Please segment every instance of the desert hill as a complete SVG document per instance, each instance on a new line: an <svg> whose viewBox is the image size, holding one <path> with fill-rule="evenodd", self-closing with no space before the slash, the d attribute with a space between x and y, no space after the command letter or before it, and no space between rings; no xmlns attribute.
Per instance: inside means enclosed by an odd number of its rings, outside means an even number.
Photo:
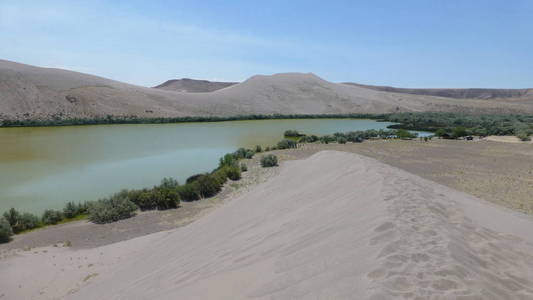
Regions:
<svg viewBox="0 0 533 300"><path fill-rule="evenodd" d="M86 74L58 69L37 67L8 61L0 60L0 119L41 119L64 118L85 118L115 116L160 117L196 116L228 116L248 114L320 114L343 113L383 113L401 111L461 111L533 113L533 99L514 99L510 100L494 99L487 100L477 99L460 99L379 91L364 87L329 82L313 74L295 73L274 74L270 76L256 75L243 82L207 93L181 92L158 88L150 88L133 85Z"/></svg>
<svg viewBox="0 0 533 300"><path fill-rule="evenodd" d="M463 99L493 99L526 97L533 98L533 89L499 89L477 88L461 88L457 89L447 88L430 88L426 89L412 88L401 88L385 86L365 85L356 83L346 82L345 84L381 91L397 93L443 97Z"/></svg>
<svg viewBox="0 0 533 300"><path fill-rule="evenodd" d="M231 86L237 84L237 82L219 82L203 80L198 80L186 78L178 79L169 80L159 85L154 87L155 88L180 92L199 93L211 92Z"/></svg>

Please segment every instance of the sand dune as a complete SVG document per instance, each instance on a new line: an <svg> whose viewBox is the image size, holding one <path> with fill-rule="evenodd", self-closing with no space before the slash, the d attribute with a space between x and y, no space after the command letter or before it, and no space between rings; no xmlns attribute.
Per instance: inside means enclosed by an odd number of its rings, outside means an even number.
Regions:
<svg viewBox="0 0 533 300"><path fill-rule="evenodd" d="M186 78L178 79L169 80L159 85L154 87L155 88L174 91L182 92L195 93L201 93L212 92L224 88L237 84L237 82L219 82L203 80L198 80Z"/></svg>
<svg viewBox="0 0 533 300"><path fill-rule="evenodd" d="M240 299L388 299L393 298L446 299L533 299L533 236L529 233L533 225L533 218L499 207L360 155L334 151L322 151L302 161L290 161L283 164L278 175L238 197L226 205L188 226L98 248L72 251L67 248L36 249L11 258L0 260L0 289L6 299Z"/></svg>
<svg viewBox="0 0 533 300"><path fill-rule="evenodd" d="M533 113L533 101L458 99L377 91L372 89L329 82L313 74L293 73L276 74L271 76L256 75L241 83L207 93L194 93L156 88L141 87L81 73L57 69L35 67L3 60L0 60L0 119L22 119L83 118L114 116L163 117L190 116L224 116L248 114L320 114L343 113L383 113L399 111L457 111Z"/></svg>

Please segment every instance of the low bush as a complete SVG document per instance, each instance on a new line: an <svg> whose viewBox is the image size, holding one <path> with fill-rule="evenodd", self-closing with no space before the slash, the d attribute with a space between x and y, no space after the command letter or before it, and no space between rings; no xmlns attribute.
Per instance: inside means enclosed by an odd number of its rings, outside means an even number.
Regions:
<svg viewBox="0 0 533 300"><path fill-rule="evenodd" d="M321 136L319 139L321 143L328 144L331 142L337 141L335 140L337 139L333 136L329 135L323 135L325 136Z"/></svg>
<svg viewBox="0 0 533 300"><path fill-rule="evenodd" d="M44 225L51 225L56 224L64 219L64 215L61 211L48 209L43 212L41 219L41 220Z"/></svg>
<svg viewBox="0 0 533 300"><path fill-rule="evenodd" d="M315 135L304 135L306 136L302 136L299 140L300 143L313 143L319 140L319 137Z"/></svg>
<svg viewBox="0 0 533 300"><path fill-rule="evenodd" d="M286 130L284 133L284 137L301 137L305 135L303 134L302 134L295 130Z"/></svg>
<svg viewBox="0 0 533 300"><path fill-rule="evenodd" d="M40 226L41 220L36 216L30 213L24 213L20 214L16 209L12 208L3 214L3 217L9 224L13 233L16 234L26 230L33 229Z"/></svg>
<svg viewBox="0 0 533 300"><path fill-rule="evenodd" d="M396 134L397 138L402 139L407 139L416 138L418 134L412 133L404 129L398 129L396 132Z"/></svg>
<svg viewBox="0 0 533 300"><path fill-rule="evenodd" d="M255 147L255 151L256 153L260 153L263 152L262 147L260 145L256 145Z"/></svg>
<svg viewBox="0 0 533 300"><path fill-rule="evenodd" d="M295 148L297 147L297 143L293 140L289 139L284 139L277 143L277 148L280 149L286 149Z"/></svg>
<svg viewBox="0 0 533 300"><path fill-rule="evenodd" d="M179 186L179 184L177 180L171 177L167 177L162 179L160 184L159 187L159 188L166 189L174 189Z"/></svg>
<svg viewBox="0 0 533 300"><path fill-rule="evenodd" d="M0 217L0 243L5 243L10 241L13 234L13 232L10 223L4 217Z"/></svg>
<svg viewBox="0 0 533 300"><path fill-rule="evenodd" d="M262 167L273 167L278 165L278 161L277 156L276 156L272 154L269 154L262 157L261 158L260 162Z"/></svg>
<svg viewBox="0 0 533 300"><path fill-rule="evenodd" d="M101 199L91 203L88 210L90 220L95 223L100 224L113 222L124 219L129 218L133 216L138 207L132 202L122 195L117 194L109 198Z"/></svg>
<svg viewBox="0 0 533 300"><path fill-rule="evenodd" d="M199 200L200 198L197 182L192 182L194 183L191 183L179 186L176 190L178 193L182 201L192 201Z"/></svg>
<svg viewBox="0 0 533 300"><path fill-rule="evenodd" d="M142 210L150 210L155 209L162 210L166 209L177 208L180 202L180 198L178 193L174 187L174 189L168 188L162 188L158 187L150 190L147 189L141 192L138 198L138 202L133 202Z"/></svg>
<svg viewBox="0 0 533 300"><path fill-rule="evenodd" d="M6 211L3 215L4 219L10 224L10 227L14 233L17 233L23 230L21 225L20 222L20 213L14 208L9 209L11 210Z"/></svg>
<svg viewBox="0 0 533 300"><path fill-rule="evenodd" d="M187 184L191 183L195 181L200 177L204 175L205 174L197 174L193 175L187 178L186 183Z"/></svg>
<svg viewBox="0 0 533 300"><path fill-rule="evenodd" d="M210 174L209 174L202 176L197 180L198 192L200 196L205 198L214 196L215 195L221 190L222 185L218 179L214 176Z"/></svg>
<svg viewBox="0 0 533 300"><path fill-rule="evenodd" d="M246 164L245 163L241 163L241 172L247 172L248 170L248 168Z"/></svg>
<svg viewBox="0 0 533 300"><path fill-rule="evenodd" d="M452 129L452 134L451 136L456 139L462 137L469 135L469 133L466 128L462 127L456 127Z"/></svg>
<svg viewBox="0 0 533 300"><path fill-rule="evenodd" d="M341 144L345 144L347 143L347 139L345 137L341 136L339 136L338 138L337 136L337 140L336 138L337 143Z"/></svg>
<svg viewBox="0 0 533 300"><path fill-rule="evenodd" d="M250 159L254 157L255 151L250 149L240 148L238 150L233 153L233 155L236 160L243 159Z"/></svg>
<svg viewBox="0 0 533 300"><path fill-rule="evenodd" d="M67 218L73 218L79 215L86 213L87 209L87 204L82 204L80 203L76 204L73 202L68 202L65 206L63 210L64 217Z"/></svg>
<svg viewBox="0 0 533 300"><path fill-rule="evenodd" d="M524 131L518 131L516 135L521 141L530 141L531 139L531 138L528 132Z"/></svg>
<svg viewBox="0 0 533 300"><path fill-rule="evenodd" d="M238 158L237 160L233 154L227 154L220 158L219 164L219 168L221 168L225 166L232 166L237 164Z"/></svg>
<svg viewBox="0 0 533 300"><path fill-rule="evenodd" d="M41 226L39 217L33 214L29 213L22 213L20 217L21 231L34 229Z"/></svg>
<svg viewBox="0 0 533 300"><path fill-rule="evenodd" d="M241 167L236 166L226 167L225 170L226 177L234 181L241 179L241 172L242 164Z"/></svg>

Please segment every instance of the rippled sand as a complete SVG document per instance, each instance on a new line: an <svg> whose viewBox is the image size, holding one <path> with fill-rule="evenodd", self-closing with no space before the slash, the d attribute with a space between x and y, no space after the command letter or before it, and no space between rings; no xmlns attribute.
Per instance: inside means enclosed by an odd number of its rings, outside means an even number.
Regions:
<svg viewBox="0 0 533 300"><path fill-rule="evenodd" d="M241 299L248 298L271 299L338 299L441 298L488 299L533 298L533 237L530 233L533 223L532 217L505 209L358 154L334 151L322 151L306 159L285 162L277 175L188 226L92 249L74 250L62 247L37 249L0 261L0 289L7 299L48 299L56 297L70 299Z"/></svg>

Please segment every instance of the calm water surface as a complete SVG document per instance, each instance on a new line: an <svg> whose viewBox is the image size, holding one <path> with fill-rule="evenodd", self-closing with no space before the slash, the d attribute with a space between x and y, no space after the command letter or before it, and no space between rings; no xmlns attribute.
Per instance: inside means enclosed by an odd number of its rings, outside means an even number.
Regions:
<svg viewBox="0 0 533 300"><path fill-rule="evenodd" d="M390 123L367 120L333 119L310 119L308 120L274 120L236 121L209 123L191 123L152 125L114 125L20 128L0 128L0 213L11 207L30 212L40 212L46 208L60 208L68 201L79 201L92 200L109 195L123 188L140 188L156 184L164 177L175 177L182 183L190 175L211 170L216 167L219 157L240 147L251 147L258 144L265 146L272 145L281 139L284 131L288 129L294 129L311 134L327 134L357 130L386 128Z"/></svg>

